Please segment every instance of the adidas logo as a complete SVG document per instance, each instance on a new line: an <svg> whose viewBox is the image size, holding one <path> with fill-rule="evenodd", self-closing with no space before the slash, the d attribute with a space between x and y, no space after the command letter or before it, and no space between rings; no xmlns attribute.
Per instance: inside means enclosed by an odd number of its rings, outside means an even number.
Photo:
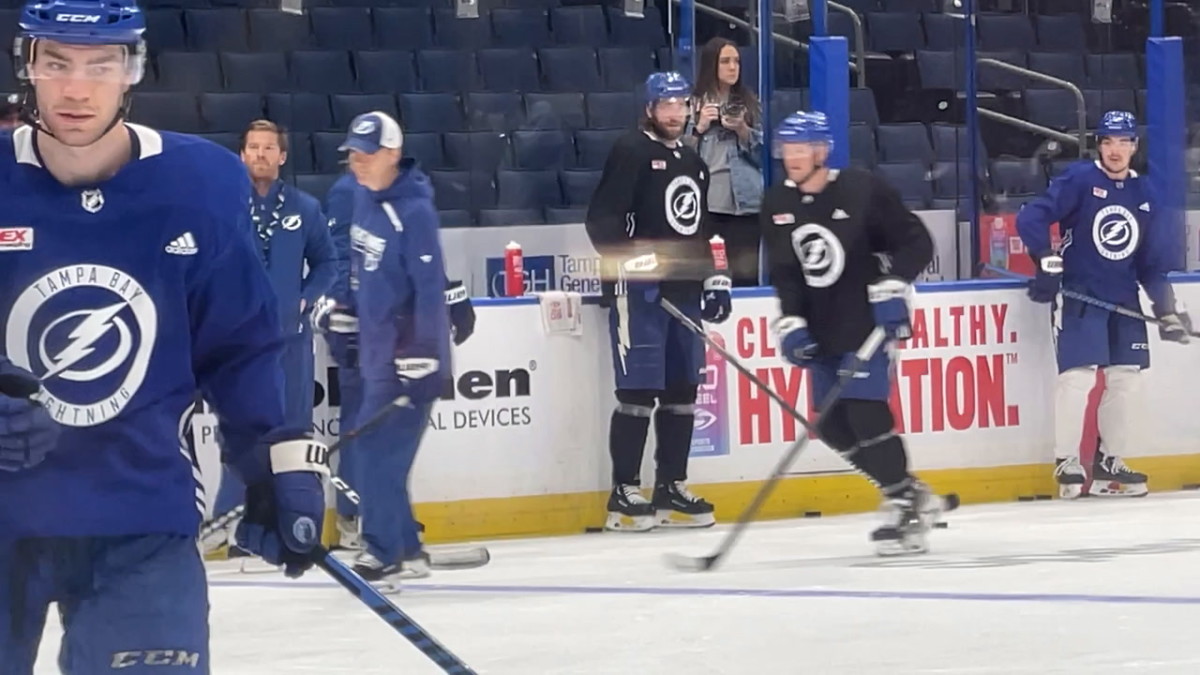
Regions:
<svg viewBox="0 0 1200 675"><path fill-rule="evenodd" d="M191 232L186 232L172 241L165 247L165 251L170 254L179 255L194 255L199 251L195 240Z"/></svg>

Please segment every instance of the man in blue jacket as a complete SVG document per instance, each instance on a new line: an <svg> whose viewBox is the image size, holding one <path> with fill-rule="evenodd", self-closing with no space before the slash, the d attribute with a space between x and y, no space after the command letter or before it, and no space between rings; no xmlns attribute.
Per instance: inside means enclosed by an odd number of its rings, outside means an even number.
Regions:
<svg viewBox="0 0 1200 675"><path fill-rule="evenodd" d="M314 398L313 344L308 315L317 299L328 291L336 276L337 257L329 231L329 222L316 198L281 180L281 169L287 160L288 138L274 122L256 119L241 135L240 153L254 187L249 206L257 243L279 305L280 331L288 343L282 365L286 379L285 408L289 424L311 430ZM243 489L229 473L225 471L215 506L215 514L225 513L239 503Z"/></svg>

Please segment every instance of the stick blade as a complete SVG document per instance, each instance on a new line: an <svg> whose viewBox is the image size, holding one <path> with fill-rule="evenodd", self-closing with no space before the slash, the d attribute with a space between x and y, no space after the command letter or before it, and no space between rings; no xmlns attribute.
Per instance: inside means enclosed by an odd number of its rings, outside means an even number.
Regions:
<svg viewBox="0 0 1200 675"><path fill-rule="evenodd" d="M487 565L490 561L490 551L485 547L461 547L463 548L429 549L430 567L436 570L456 570L477 568Z"/></svg>
<svg viewBox="0 0 1200 675"><path fill-rule="evenodd" d="M679 554L667 553L665 559L668 567L683 572L702 572L711 570L715 567L718 557L714 555L697 557Z"/></svg>

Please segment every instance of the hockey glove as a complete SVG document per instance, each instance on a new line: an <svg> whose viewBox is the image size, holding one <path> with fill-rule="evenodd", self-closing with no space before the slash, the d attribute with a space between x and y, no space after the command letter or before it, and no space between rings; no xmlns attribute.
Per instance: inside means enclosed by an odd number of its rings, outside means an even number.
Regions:
<svg viewBox="0 0 1200 675"><path fill-rule="evenodd" d="M397 357L394 361L397 375L402 385L404 394L414 401L426 402L437 398L441 393L443 380L439 371L440 362L437 358Z"/></svg>
<svg viewBox="0 0 1200 675"><path fill-rule="evenodd" d="M1165 323L1159 325L1159 335L1162 340L1185 344L1189 343L1191 338L1190 333L1194 330L1192 320L1181 303L1176 302L1173 311L1161 313L1157 305L1153 306L1155 315Z"/></svg>
<svg viewBox="0 0 1200 675"><path fill-rule="evenodd" d="M314 303L310 318L314 331L322 333L330 349L332 359L340 368L356 368L358 361L358 320L352 310L340 304L333 298L323 296Z"/></svg>
<svg viewBox="0 0 1200 675"><path fill-rule="evenodd" d="M884 329L890 339L907 340L912 334L907 297L911 290L910 284L897 277L883 277L867 287L869 301L870 301L876 325Z"/></svg>
<svg viewBox="0 0 1200 675"><path fill-rule="evenodd" d="M710 323L722 323L731 315L731 280L728 276L720 275L714 275L704 281L701 305L701 316L704 321Z"/></svg>
<svg viewBox="0 0 1200 675"><path fill-rule="evenodd" d="M448 282L445 294L451 325L451 334L453 342L456 346L464 343L474 332L476 318L468 292L461 281Z"/></svg>
<svg viewBox="0 0 1200 675"><path fill-rule="evenodd" d="M246 515L236 529L235 538L238 547L260 556L269 564L285 566L285 576L297 578L312 566L311 551L320 543L325 509L324 478L330 475L328 448L316 440L300 439L275 443L269 448L272 473L271 478L246 487Z"/></svg>
<svg viewBox="0 0 1200 675"><path fill-rule="evenodd" d="M806 366L817 354L818 346L808 329L806 321L802 318L797 316L784 316L774 322L774 328L782 357L790 364L800 367Z"/></svg>
<svg viewBox="0 0 1200 675"><path fill-rule="evenodd" d="M1029 281L1027 294L1030 299L1039 303L1048 303L1054 301L1061 289L1063 266L1062 258L1051 253L1047 253L1035 257L1036 269L1036 276Z"/></svg>
<svg viewBox="0 0 1200 675"><path fill-rule="evenodd" d="M39 380L30 372L17 366L5 357L0 356L0 470L14 472L34 467L41 463L56 446L61 429L44 406L32 398L40 389Z"/></svg>

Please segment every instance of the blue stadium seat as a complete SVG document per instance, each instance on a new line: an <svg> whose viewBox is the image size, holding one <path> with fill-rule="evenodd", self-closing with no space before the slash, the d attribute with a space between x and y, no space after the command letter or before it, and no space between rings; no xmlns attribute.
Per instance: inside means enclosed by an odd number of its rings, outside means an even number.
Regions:
<svg viewBox="0 0 1200 675"><path fill-rule="evenodd" d="M416 50L433 46L433 26L430 10L425 7L377 7L372 10L375 41L374 46L383 50L401 49Z"/></svg>
<svg viewBox="0 0 1200 675"><path fill-rule="evenodd" d="M958 53L950 51L937 51L923 50L916 53L917 68L922 89L933 89L962 90L965 85L965 73L959 65L961 57Z"/></svg>
<svg viewBox="0 0 1200 675"><path fill-rule="evenodd" d="M874 129L865 124L852 124L849 130L850 161L851 165L869 169L873 169L878 162Z"/></svg>
<svg viewBox="0 0 1200 675"><path fill-rule="evenodd" d="M1023 95L1023 99L1027 118L1032 122L1058 130L1077 129L1077 103L1075 97L1069 92L1063 89L1026 89Z"/></svg>
<svg viewBox="0 0 1200 675"><path fill-rule="evenodd" d="M900 163L880 163L875 170L877 175L899 192L901 198L910 209L927 209L933 196L932 186L928 178L928 168L917 162L902 162Z"/></svg>
<svg viewBox="0 0 1200 675"><path fill-rule="evenodd" d="M399 96L399 103L404 127L406 131L437 131L442 132L463 130L465 126L464 113L458 95L446 93L411 93Z"/></svg>
<svg viewBox="0 0 1200 675"><path fill-rule="evenodd" d="M147 24L146 35L149 50L153 53L174 50L182 50L188 47L181 11L176 9L151 9L144 12Z"/></svg>
<svg viewBox="0 0 1200 675"><path fill-rule="evenodd" d="M1076 14L1067 14L1063 15L1038 15L1034 17L1038 41L1038 49L1045 51L1058 51L1083 52L1087 50L1087 42L1081 17Z"/></svg>
<svg viewBox="0 0 1200 675"><path fill-rule="evenodd" d="M584 223L586 218L586 208L580 207L547 207L545 210L547 224L577 224Z"/></svg>
<svg viewBox="0 0 1200 675"><path fill-rule="evenodd" d="M977 15L977 28L979 40L979 49L987 51L1017 51L1026 53L1036 48L1037 40L1033 27L1026 15L1022 13L984 14Z"/></svg>
<svg viewBox="0 0 1200 675"><path fill-rule="evenodd" d="M1053 178L1057 176L1067 169L1071 165L1077 161L1076 159L1071 159L1057 159L1050 162L1047 168L1047 174L1049 178Z"/></svg>
<svg viewBox="0 0 1200 675"><path fill-rule="evenodd" d="M936 13L923 13L922 18L925 29L927 49L941 51L961 49L965 43L963 17L955 15Z"/></svg>
<svg viewBox="0 0 1200 675"><path fill-rule="evenodd" d="M478 50L477 57L483 88L488 91L499 92L518 92L537 91L541 89L541 85L536 56L531 48L497 48Z"/></svg>
<svg viewBox="0 0 1200 675"><path fill-rule="evenodd" d="M1029 86L1033 80L1022 75L1005 70L998 67L982 63L978 68L978 85L981 90L990 91L1018 91ZM977 53L979 59L989 58L1024 68L1028 66L1026 54L1014 51L998 52L991 52L981 51Z"/></svg>
<svg viewBox="0 0 1200 675"><path fill-rule="evenodd" d="M282 93L271 93L266 95L266 117L292 131L301 133L327 130L333 128L332 116L328 96L318 94L298 93L294 94Z"/></svg>
<svg viewBox="0 0 1200 675"><path fill-rule="evenodd" d="M502 169L496 172L497 206L501 208L539 208L562 205L562 197L557 170L524 170Z"/></svg>
<svg viewBox="0 0 1200 675"><path fill-rule="evenodd" d="M511 134L514 167L518 169L529 169L534 170L572 168L575 163L575 149L572 134L568 131L547 130L529 131L518 130Z"/></svg>
<svg viewBox="0 0 1200 675"><path fill-rule="evenodd" d="M748 46L740 46L738 48L740 63L740 77L742 82L753 90L757 91L759 80L759 67L756 48ZM789 88L793 86L794 82L776 81L776 87Z"/></svg>
<svg viewBox="0 0 1200 675"><path fill-rule="evenodd" d="M1135 91L1128 89L1084 89L1082 93L1084 94L1087 125L1089 129L1096 128L1107 111L1114 110L1136 111L1136 100Z"/></svg>
<svg viewBox="0 0 1200 675"><path fill-rule="evenodd" d="M522 127L524 123L524 108L521 95L514 92L472 92L467 94L464 101L468 126L470 130L507 132Z"/></svg>
<svg viewBox="0 0 1200 675"><path fill-rule="evenodd" d="M313 47L312 30L307 13L298 15L273 9L249 9L248 13L249 35L251 47L259 51L288 51Z"/></svg>
<svg viewBox="0 0 1200 675"><path fill-rule="evenodd" d="M249 45L246 11L240 9L224 8L220 9L184 9L183 18L190 49L202 51L248 51Z"/></svg>
<svg viewBox="0 0 1200 675"><path fill-rule="evenodd" d="M776 89L772 95L772 114L774 118L770 122L772 128L789 115L806 107L804 91L797 89Z"/></svg>
<svg viewBox="0 0 1200 675"><path fill-rule="evenodd" d="M1068 81L1082 88L1086 85L1086 70L1082 54L1077 52L1065 51L1061 52L1029 52L1029 67L1033 70ZM1042 83L1036 80L1029 80L1028 88L1045 88L1055 86L1048 83Z"/></svg>
<svg viewBox="0 0 1200 675"><path fill-rule="evenodd" d="M400 119L397 108L395 98L390 94L335 94L330 97L333 127L344 135L354 117L363 113L375 111L383 111L398 120Z"/></svg>
<svg viewBox="0 0 1200 675"><path fill-rule="evenodd" d="M207 132L241 132L250 121L262 118L264 114L264 103L262 95L250 93L235 93L212 92L199 94L199 111Z"/></svg>
<svg viewBox="0 0 1200 675"><path fill-rule="evenodd" d="M627 130L621 129L582 129L576 132L575 142L578 153L578 167L585 169L602 169L606 162L613 144Z"/></svg>
<svg viewBox="0 0 1200 675"><path fill-rule="evenodd" d="M876 130L880 162L884 163L915 162L927 166L933 161L934 153L925 125L919 122L909 122L907 123L881 124Z"/></svg>
<svg viewBox="0 0 1200 675"><path fill-rule="evenodd" d="M869 13L881 11L881 6L879 0L846 0L843 4L853 10L860 15L864 15Z"/></svg>
<svg viewBox="0 0 1200 675"><path fill-rule="evenodd" d="M302 133L288 132L288 139L289 146L286 167L294 174L310 174L316 172L316 168L310 133Z"/></svg>
<svg viewBox="0 0 1200 675"><path fill-rule="evenodd" d="M521 209L484 209L479 212L479 226L484 227L495 227L518 226L544 223L544 216L542 208L525 208Z"/></svg>
<svg viewBox="0 0 1200 675"><path fill-rule="evenodd" d="M912 12L873 12L866 15L866 24L867 34L871 50L879 52L913 52L926 48L925 37L920 21L920 15Z"/></svg>
<svg viewBox="0 0 1200 675"><path fill-rule="evenodd" d="M447 168L480 172L493 172L498 169L511 167L511 153L508 134L491 131L472 131L468 132L448 132L443 135Z"/></svg>
<svg viewBox="0 0 1200 675"><path fill-rule="evenodd" d="M648 47L657 49L668 44L665 31L662 22L662 16L658 10L648 5L642 19L625 16L623 12L611 7L606 8L610 35L613 44L621 46L631 46Z"/></svg>
<svg viewBox="0 0 1200 675"><path fill-rule="evenodd" d="M853 21L848 14L837 12L830 12L828 16L827 25L828 34L831 36L840 36L845 38L849 47L850 53L854 54L857 50L857 38L854 27Z"/></svg>
<svg viewBox="0 0 1200 675"><path fill-rule="evenodd" d="M969 162L970 150L966 126L937 123L933 123L930 127L935 160L941 162L960 160ZM977 152L981 162L986 160L988 154L981 140L977 138Z"/></svg>
<svg viewBox="0 0 1200 675"><path fill-rule="evenodd" d="M289 54L291 82L293 90L314 93L338 93L353 92L357 90L355 75L351 64L349 51L294 51Z"/></svg>
<svg viewBox="0 0 1200 675"><path fill-rule="evenodd" d="M529 129L580 129L587 126L587 119L584 106L584 95L579 93L526 93L524 97L526 117L525 127Z"/></svg>
<svg viewBox="0 0 1200 675"><path fill-rule="evenodd" d="M586 207L590 202L593 194L600 180L603 171L595 170L565 170L559 173L565 203L569 206Z"/></svg>
<svg viewBox="0 0 1200 675"><path fill-rule="evenodd" d="M586 105L589 127L601 129L621 128L626 129L630 128L642 117L644 108L641 104L641 99L635 93L611 92L595 92L586 94Z"/></svg>
<svg viewBox="0 0 1200 675"><path fill-rule="evenodd" d="M1129 53L1121 53L1099 54L1091 53L1086 56L1088 76L1088 86L1096 88L1106 88L1139 89L1143 87L1142 77L1139 71L1136 55Z"/></svg>
<svg viewBox="0 0 1200 675"><path fill-rule="evenodd" d="M474 52L450 49L426 49L417 52L417 67L423 91L432 92L449 92L468 91L474 89L478 82L478 70Z"/></svg>
<svg viewBox="0 0 1200 675"><path fill-rule="evenodd" d="M579 91L586 92L599 91L603 89L594 49L585 47L556 47L539 49L538 54L546 90L551 91Z"/></svg>
<svg viewBox="0 0 1200 675"><path fill-rule="evenodd" d="M346 168L342 163L346 155L337 148L345 141L346 132L328 131L313 132L311 136L316 170L320 172L336 173L342 171Z"/></svg>
<svg viewBox="0 0 1200 675"><path fill-rule="evenodd" d="M364 7L312 7L307 10L311 17L314 45L321 49L346 50L366 50L374 46L371 10Z"/></svg>
<svg viewBox="0 0 1200 675"><path fill-rule="evenodd" d="M553 37L556 43L560 45L585 46L599 47L609 44L609 33L602 7L598 5L577 5L571 6L556 7L550 10L550 24Z"/></svg>
<svg viewBox="0 0 1200 675"><path fill-rule="evenodd" d="M470 211L466 210L438 210L439 224L440 228L450 228L473 227L475 223Z"/></svg>
<svg viewBox="0 0 1200 675"><path fill-rule="evenodd" d="M1029 159L1002 159L992 161L990 174L993 191L999 195L1007 197L1025 197L1040 193L1046 188L1047 180L1037 159Z"/></svg>
<svg viewBox="0 0 1200 675"><path fill-rule="evenodd" d="M340 178L342 171L319 174L299 174L295 176L295 184L297 188L309 194L323 202L331 186Z"/></svg>
<svg viewBox="0 0 1200 675"><path fill-rule="evenodd" d="M227 149L235 153L239 152L240 135L232 132L213 132L209 133L200 133L196 135Z"/></svg>
<svg viewBox="0 0 1200 675"><path fill-rule="evenodd" d="M134 92L130 111L131 121L158 129L187 133L195 133L204 131L195 96L184 93L150 92Z"/></svg>
<svg viewBox="0 0 1200 675"><path fill-rule="evenodd" d="M195 92L210 91L220 91L223 87L223 83L220 66L217 55L211 52L162 52L156 57L158 72L158 88L163 90Z"/></svg>
<svg viewBox="0 0 1200 675"><path fill-rule="evenodd" d="M242 92L283 92L291 90L290 80L285 55L279 52L248 53L220 52L221 68L225 78L225 89L229 91Z"/></svg>
<svg viewBox="0 0 1200 675"><path fill-rule="evenodd" d="M385 91L401 93L417 91L419 87L415 68L413 52L408 51L354 51L354 59L358 88L363 91Z"/></svg>
<svg viewBox="0 0 1200 675"><path fill-rule="evenodd" d="M881 7L883 11L894 12L930 12L939 10L936 0L881 0Z"/></svg>
<svg viewBox="0 0 1200 675"><path fill-rule="evenodd" d="M878 125L880 121L873 90L865 87L859 88L850 88L849 104L851 123L865 123L873 127Z"/></svg>
<svg viewBox="0 0 1200 675"><path fill-rule="evenodd" d="M433 12L434 34L434 40L436 45L447 48L475 50L491 46L493 42L490 19L482 12L478 19L458 19L454 9L438 9Z"/></svg>
<svg viewBox="0 0 1200 675"><path fill-rule="evenodd" d="M496 207L496 187L494 174L462 170L460 171L430 171L429 174L435 190L435 202L439 210L462 210L475 212L481 209Z"/></svg>
<svg viewBox="0 0 1200 675"><path fill-rule="evenodd" d="M967 193L969 182L978 174L970 169L969 162L939 161L934 164L931 174L935 199L954 200Z"/></svg>
<svg viewBox="0 0 1200 675"><path fill-rule="evenodd" d="M649 74L657 69L654 52L644 47L603 47L597 50L597 55L604 88L610 91L637 91L639 86L643 84Z"/></svg>
<svg viewBox="0 0 1200 675"><path fill-rule="evenodd" d="M448 168L443 147L441 134L432 132L424 133L405 133L403 141L403 156L415 158L424 170Z"/></svg>
<svg viewBox="0 0 1200 675"><path fill-rule="evenodd" d="M547 11L540 9L520 9L496 8L491 11L491 18L494 35L493 44L497 47L513 47L538 48L553 44Z"/></svg>

